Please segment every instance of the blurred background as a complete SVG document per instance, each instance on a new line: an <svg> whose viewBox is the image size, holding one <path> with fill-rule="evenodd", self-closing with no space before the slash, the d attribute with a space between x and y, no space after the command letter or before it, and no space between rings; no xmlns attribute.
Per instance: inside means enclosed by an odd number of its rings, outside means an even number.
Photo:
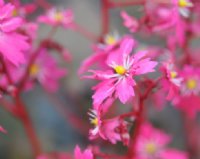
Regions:
<svg viewBox="0 0 200 159"><path fill-rule="evenodd" d="M88 80L81 80L77 74L77 71L81 62L92 53L91 47L93 42L89 40L77 33L72 31L67 31L60 28L53 37L59 42L69 49L72 55L72 61L64 65L68 70L68 74L65 79L62 80L60 86L59 91L53 94L46 93L39 85L32 90L23 94L23 98L27 106L28 111L30 115L43 148L45 152L59 151L72 152L76 144L86 147L89 143L87 138L82 131L72 124L71 125L71 120L76 121L76 119L72 118L73 114L85 122L89 128L90 124L89 124L87 112L91 105L91 94L92 96L91 86L95 84ZM0 111L0 124L9 132L6 134L0 134L0 159L31 159L32 153L28 140L21 123L11 116L1 108ZM101 6L101 0L48 0L53 4L59 8L71 8L74 12L76 22L94 34L99 35L101 31L101 16L100 12ZM181 149L185 149L185 142L182 124L180 114L170 106L159 112L149 109L149 117L152 122L163 129L174 137L172 144L172 146L177 147ZM120 17L120 12L121 8L110 10L110 32L116 31L121 35L122 35L128 32L122 25L122 20ZM134 36L145 45L148 45L160 43L162 45L161 39L149 37L144 39L136 35ZM39 29L39 38L42 38L46 36L51 28L45 25L41 25ZM131 15L140 16L141 12L141 7L127 7L126 9ZM118 148L122 151L120 144L113 148ZM32 1L24 0L23 3L27 3ZM43 11L36 13L40 15Z"/></svg>

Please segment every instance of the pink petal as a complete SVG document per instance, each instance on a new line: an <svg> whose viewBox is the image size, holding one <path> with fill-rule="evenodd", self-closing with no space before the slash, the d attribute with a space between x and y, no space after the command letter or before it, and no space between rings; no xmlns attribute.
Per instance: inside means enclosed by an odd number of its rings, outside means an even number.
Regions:
<svg viewBox="0 0 200 159"><path fill-rule="evenodd" d="M128 37L127 37L121 42L120 49L122 52L122 54L128 54L126 55L130 54L134 46L134 40L132 38Z"/></svg>
<svg viewBox="0 0 200 159"><path fill-rule="evenodd" d="M3 22L0 27L2 30L2 31L7 32L13 31L17 29L22 23L22 19L20 18L13 18L9 20Z"/></svg>
<svg viewBox="0 0 200 159"><path fill-rule="evenodd" d="M97 85L98 86L93 87L94 90L96 90L93 96L92 95L93 101L93 105L98 105L102 104L104 100L112 95L115 89L114 90L114 86L113 84L114 80L109 79L109 80L102 81L102 82Z"/></svg>
<svg viewBox="0 0 200 159"><path fill-rule="evenodd" d="M133 87L135 84L133 80L131 78L127 79L123 78L125 79L121 79L123 80L119 82L116 87L116 96L120 98L118 99L124 104L128 101L130 97L134 96L134 92Z"/></svg>

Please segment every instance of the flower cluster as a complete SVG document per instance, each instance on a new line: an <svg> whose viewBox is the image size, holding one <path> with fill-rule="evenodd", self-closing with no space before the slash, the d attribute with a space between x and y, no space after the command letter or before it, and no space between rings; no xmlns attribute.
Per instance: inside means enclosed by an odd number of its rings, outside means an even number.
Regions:
<svg viewBox="0 0 200 159"><path fill-rule="evenodd" d="M71 9L60 9L53 6L45 0L24 4L17 0L8 2L0 1L0 103L5 110L22 123L32 146L35 159L94 159L98 158L131 159L189 159L198 154L200 144L198 136L199 132L199 127L196 119L200 110L200 62L198 45L192 44L198 42L200 34L200 3L196 0L160 0L122 1L102 0L102 32L100 36L95 35L75 22L75 16ZM63 31L74 31L93 41L92 49L93 53L82 62L78 71L78 75L81 79L94 81L87 90L91 90L91 101L90 108L86 107L88 122L81 118L76 114L64 107L58 107L66 117L68 122L86 136L91 144L82 152L79 146L75 146L74 153L66 152L44 152L38 139L27 111L22 96L26 92L33 90L38 83L49 96L58 91L60 86L60 81L69 73L64 67L72 58L67 48L53 37L60 26ZM191 151L172 149L170 145L173 138L169 135L159 129L154 127L151 120L151 112L158 113L167 109L170 105L181 114L187 141L186 147ZM126 33L122 34L115 32L109 34L109 9L139 5L140 16L122 10L117 16L121 18L122 26L125 27ZM46 36L42 38L39 35L40 24L47 25L50 30ZM124 149L120 151L113 145L122 142ZM0 131L6 135L8 129L2 124ZM55 96L50 99L56 104L60 105ZM80 92L73 91L73 92L77 98ZM70 105L77 102L71 100ZM83 105L90 102L86 101Z"/></svg>

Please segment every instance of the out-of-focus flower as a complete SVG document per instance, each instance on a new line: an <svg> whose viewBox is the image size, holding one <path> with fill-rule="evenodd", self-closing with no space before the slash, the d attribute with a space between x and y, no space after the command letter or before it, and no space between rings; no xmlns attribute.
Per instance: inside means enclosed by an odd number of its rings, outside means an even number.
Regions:
<svg viewBox="0 0 200 159"><path fill-rule="evenodd" d="M43 49L42 49L38 56L36 60L31 66L29 72L30 70L30 75L32 79L37 79L42 86L46 89L50 91L56 91L58 88L58 80L66 75L66 69L58 67L57 61L52 56L48 54L47 50Z"/></svg>
<svg viewBox="0 0 200 159"><path fill-rule="evenodd" d="M185 66L180 74L183 78L183 81L181 87L181 93L177 99L177 101L175 104L177 107L178 108L184 112L189 117L194 118L196 114L200 111L200 104L199 106L200 100L200 70L199 68L195 68L191 66Z"/></svg>
<svg viewBox="0 0 200 159"><path fill-rule="evenodd" d="M0 127L0 132L4 133L8 133L7 132L1 125Z"/></svg>
<svg viewBox="0 0 200 159"><path fill-rule="evenodd" d="M22 19L18 17L13 17L12 15L13 9L14 11L14 6L11 4L10 3L6 4L2 1L0 3L0 52L6 60L7 60L16 65L20 65L19 64L24 62L25 61L23 52L26 51L29 47L28 43L26 41L27 39L28 38L21 34L20 34L16 31L22 24Z"/></svg>
<svg viewBox="0 0 200 159"><path fill-rule="evenodd" d="M181 86L182 90L182 94L188 96L186 95L191 95L191 94L195 95L199 95L200 93L200 69L198 68L194 68L191 66L185 66L182 72L181 71L181 76L182 76L184 80L183 81L182 88Z"/></svg>
<svg viewBox="0 0 200 159"><path fill-rule="evenodd" d="M149 123L144 123L140 129L138 138L137 138L135 146L136 150L136 159L152 159L156 158L165 159L170 159L167 157L171 156L171 158L176 159L186 159L188 158L186 153L184 152L169 148L167 146L169 143L171 139L171 137L163 132L159 130L152 127Z"/></svg>
<svg viewBox="0 0 200 159"><path fill-rule="evenodd" d="M88 68L92 66L92 65L99 66L101 68L107 68L106 61L106 60L112 50L113 51L119 49L119 44L127 38L127 36L121 37L116 33L112 34L107 34L104 39L104 43L102 44L103 43L97 44L94 48L93 46L94 54L85 59L82 63L78 72L80 74L81 74L88 70Z"/></svg>
<svg viewBox="0 0 200 159"><path fill-rule="evenodd" d="M135 18L130 16L124 11L121 12L121 17L122 17L124 21L123 25L129 29L131 33L132 32L133 33L137 31L139 27L139 22Z"/></svg>
<svg viewBox="0 0 200 159"><path fill-rule="evenodd" d="M118 33L116 32L112 33L114 34L107 34L104 39L104 44L107 46L115 45L120 39L120 37Z"/></svg>
<svg viewBox="0 0 200 159"><path fill-rule="evenodd" d="M74 17L72 10L68 9L69 10L59 10L55 8L51 9L46 13L46 15L39 16L38 21L46 24L54 26L58 26L60 25L66 28L71 28L73 27L73 23Z"/></svg>
<svg viewBox="0 0 200 159"><path fill-rule="evenodd" d="M164 64L163 70L166 76L166 78L164 78L162 82L164 89L168 90L169 93L168 94L167 99L170 100L177 96L178 94L179 96L179 92L181 84L181 83L183 80L183 78L178 76L178 73L174 67L175 67L173 63L169 62Z"/></svg>
<svg viewBox="0 0 200 159"><path fill-rule="evenodd" d="M20 0L14 0L13 2L12 0L12 4L16 7L15 8L12 13L13 16L20 16L25 17L30 14L34 12L37 8L37 5L35 3L31 3L25 4L25 5L20 2Z"/></svg>
<svg viewBox="0 0 200 159"><path fill-rule="evenodd" d="M79 146L76 146L74 152L75 159L93 159L94 158L91 150L89 149L87 149L83 152L81 152L81 150Z"/></svg>

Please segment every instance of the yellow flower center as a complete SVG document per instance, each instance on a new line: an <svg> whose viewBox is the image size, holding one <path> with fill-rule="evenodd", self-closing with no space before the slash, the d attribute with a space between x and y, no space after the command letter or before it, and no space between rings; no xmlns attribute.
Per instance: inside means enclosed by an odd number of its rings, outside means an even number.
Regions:
<svg viewBox="0 0 200 159"><path fill-rule="evenodd" d="M186 0L179 0L178 4L180 8L181 7L186 7L190 6L190 3Z"/></svg>
<svg viewBox="0 0 200 159"><path fill-rule="evenodd" d="M99 119L95 118L91 120L91 124L93 124L95 126L99 125L98 124L98 120Z"/></svg>
<svg viewBox="0 0 200 159"><path fill-rule="evenodd" d="M116 41L117 41L115 37L111 35L107 35L105 39L105 43L108 45L112 45L116 43Z"/></svg>
<svg viewBox="0 0 200 159"><path fill-rule="evenodd" d="M169 73L171 74L170 75L172 79L176 78L177 76L177 72L173 71Z"/></svg>
<svg viewBox="0 0 200 159"><path fill-rule="evenodd" d="M60 12L56 12L54 16L54 18L55 20L60 22L61 21L62 21L64 17L62 13Z"/></svg>
<svg viewBox="0 0 200 159"><path fill-rule="evenodd" d="M17 16L18 14L18 10L16 9L15 8L12 12L12 16Z"/></svg>
<svg viewBox="0 0 200 159"><path fill-rule="evenodd" d="M114 70L115 70L117 74L124 75L126 73L126 69L122 66L119 65L115 67Z"/></svg>
<svg viewBox="0 0 200 159"><path fill-rule="evenodd" d="M30 75L32 76L36 76L34 75L38 74L39 70L39 66L35 64L33 64L30 68Z"/></svg>
<svg viewBox="0 0 200 159"><path fill-rule="evenodd" d="M156 153L157 149L156 145L153 143L147 143L145 146L145 150L148 154L152 155Z"/></svg>
<svg viewBox="0 0 200 159"><path fill-rule="evenodd" d="M192 90L196 88L197 86L197 81L193 79L189 79L186 81L186 85L188 89Z"/></svg>

